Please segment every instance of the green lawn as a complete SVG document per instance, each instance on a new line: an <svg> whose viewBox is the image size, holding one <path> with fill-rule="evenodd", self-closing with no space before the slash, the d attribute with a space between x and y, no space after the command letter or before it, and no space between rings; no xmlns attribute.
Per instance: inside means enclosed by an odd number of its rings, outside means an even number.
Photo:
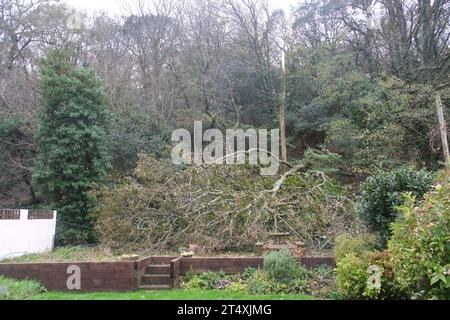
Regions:
<svg viewBox="0 0 450 320"><path fill-rule="evenodd" d="M304 295L286 295L282 294L278 295L260 295L260 296L245 294L237 292L229 292L221 290L192 290L187 290L148 291L140 291L121 293L73 293L51 292L39 294L32 297L35 300L313 300L313 297Z"/></svg>

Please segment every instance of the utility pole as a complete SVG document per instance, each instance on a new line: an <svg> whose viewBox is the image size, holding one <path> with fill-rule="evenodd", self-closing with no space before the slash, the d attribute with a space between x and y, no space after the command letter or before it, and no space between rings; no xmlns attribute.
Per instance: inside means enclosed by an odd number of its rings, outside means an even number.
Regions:
<svg viewBox="0 0 450 320"><path fill-rule="evenodd" d="M287 154L286 131L285 119L286 115L286 77L285 58L285 54L286 46L284 42L283 46L281 60L282 73L281 80L281 88L279 108L279 118L280 134L281 156L282 161L287 162Z"/></svg>
<svg viewBox="0 0 450 320"><path fill-rule="evenodd" d="M447 126L444 117L443 108L440 95L438 94L436 97L437 116L438 115L440 131L442 144L445 162L445 164L446 170L450 170L450 159L448 142L447 137Z"/></svg>

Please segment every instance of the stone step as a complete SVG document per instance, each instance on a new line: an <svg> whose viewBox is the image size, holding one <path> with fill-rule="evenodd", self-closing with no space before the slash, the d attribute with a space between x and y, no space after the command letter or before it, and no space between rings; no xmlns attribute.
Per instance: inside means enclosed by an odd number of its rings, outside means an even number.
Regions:
<svg viewBox="0 0 450 320"><path fill-rule="evenodd" d="M146 275L169 275L170 273L170 265L164 264L160 264L162 265L150 265L146 267L145 272Z"/></svg>
<svg viewBox="0 0 450 320"><path fill-rule="evenodd" d="M141 290L153 291L162 290L169 290L171 289L169 285L142 285L138 288Z"/></svg>
<svg viewBox="0 0 450 320"><path fill-rule="evenodd" d="M142 284L145 285L170 285L170 275L144 275L142 278Z"/></svg>

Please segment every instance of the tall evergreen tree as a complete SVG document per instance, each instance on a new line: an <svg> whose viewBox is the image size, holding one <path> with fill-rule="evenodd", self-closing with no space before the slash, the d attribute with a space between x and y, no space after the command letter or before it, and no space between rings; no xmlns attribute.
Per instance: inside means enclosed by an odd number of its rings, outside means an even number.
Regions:
<svg viewBox="0 0 450 320"><path fill-rule="evenodd" d="M108 125L109 119L106 96L101 80L86 66L78 66L71 62L71 55L69 51L63 50L53 50L41 61L40 76L40 88L42 96L37 140L38 144L38 159L34 177L35 181L42 185L43 195L49 198L59 213L58 233L57 238L59 243L85 243L93 240L91 229L93 222L88 214L92 204L89 195L92 185L105 182L109 168L108 139Z"/></svg>

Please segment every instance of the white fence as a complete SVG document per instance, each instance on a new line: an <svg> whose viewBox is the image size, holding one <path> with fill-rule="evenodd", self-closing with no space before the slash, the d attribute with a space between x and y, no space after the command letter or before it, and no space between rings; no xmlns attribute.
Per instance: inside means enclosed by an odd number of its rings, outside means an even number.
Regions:
<svg viewBox="0 0 450 320"><path fill-rule="evenodd" d="M47 252L53 250L56 224L56 211L30 210L22 210L0 209L0 260L8 257L14 257L27 254Z"/></svg>

